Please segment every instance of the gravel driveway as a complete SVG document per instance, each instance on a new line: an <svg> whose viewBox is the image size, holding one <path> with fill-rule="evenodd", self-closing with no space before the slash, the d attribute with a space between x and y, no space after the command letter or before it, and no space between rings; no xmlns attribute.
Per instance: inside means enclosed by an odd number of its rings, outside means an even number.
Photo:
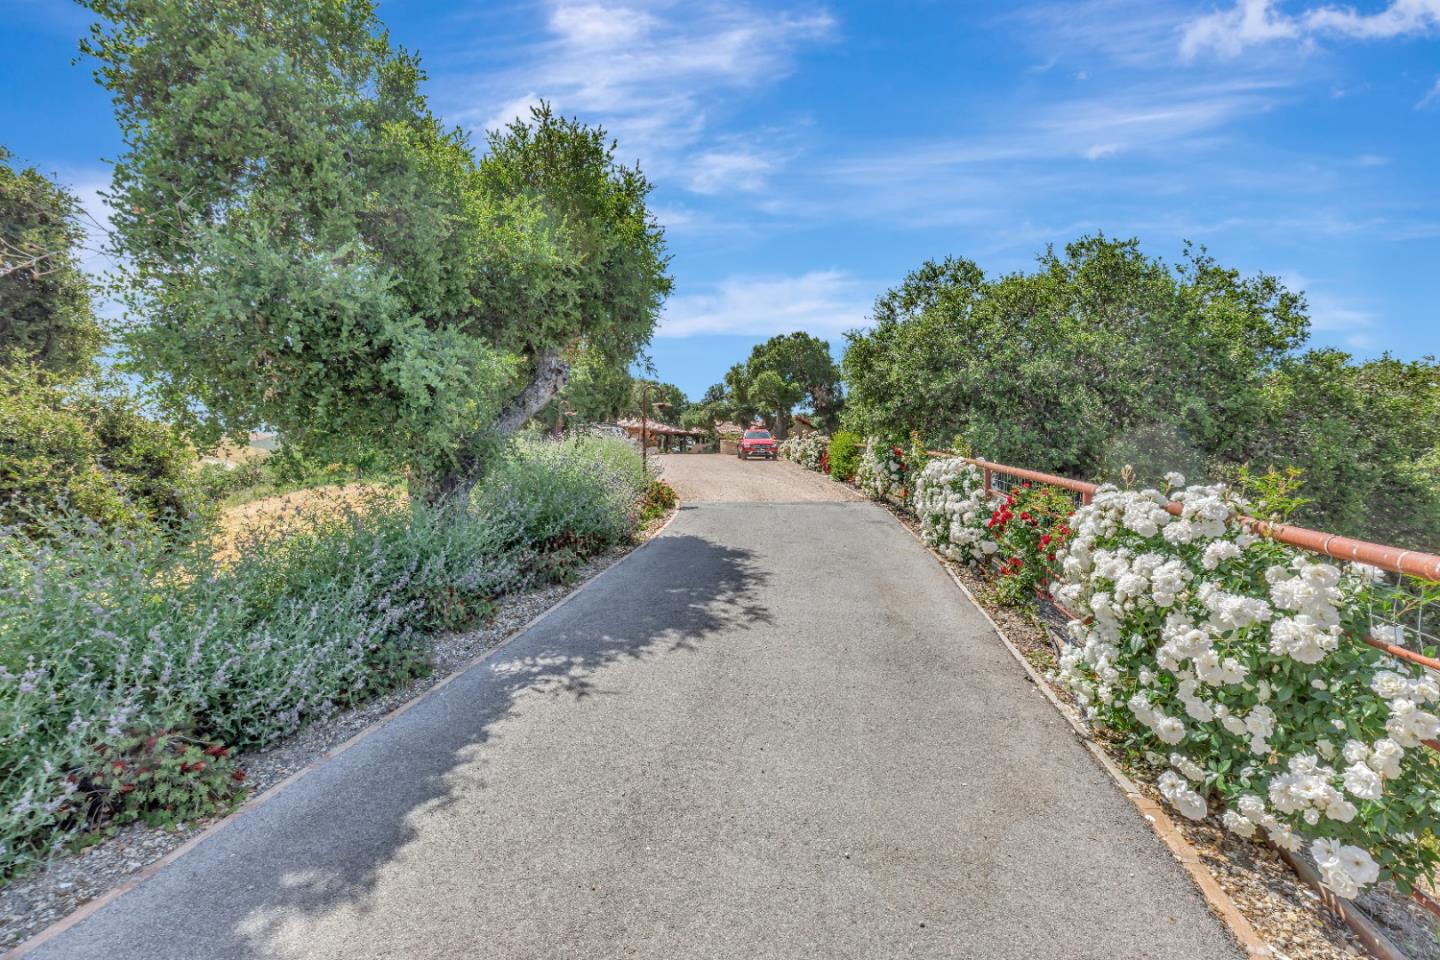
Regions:
<svg viewBox="0 0 1440 960"><path fill-rule="evenodd" d="M838 502L864 500L862 496L846 485L832 481L829 477L803 468L789 461L741 460L732 455L710 454L670 454L656 457L662 476L676 491L682 502Z"/></svg>

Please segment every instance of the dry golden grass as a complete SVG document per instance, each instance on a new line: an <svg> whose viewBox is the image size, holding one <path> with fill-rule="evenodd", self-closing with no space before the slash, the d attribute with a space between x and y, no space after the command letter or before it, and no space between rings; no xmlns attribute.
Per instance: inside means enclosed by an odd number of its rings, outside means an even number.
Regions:
<svg viewBox="0 0 1440 960"><path fill-rule="evenodd" d="M404 488L373 483L349 483L314 487L240 504L221 512L215 539L215 555L222 561L235 557L239 544L259 534L290 532L338 518L348 512L369 510L382 506L401 506L409 502Z"/></svg>
<svg viewBox="0 0 1440 960"><path fill-rule="evenodd" d="M226 440L213 450L201 452L201 456L211 458L218 461L235 464L241 464L252 460L266 458L272 454L269 450L251 446L239 446Z"/></svg>

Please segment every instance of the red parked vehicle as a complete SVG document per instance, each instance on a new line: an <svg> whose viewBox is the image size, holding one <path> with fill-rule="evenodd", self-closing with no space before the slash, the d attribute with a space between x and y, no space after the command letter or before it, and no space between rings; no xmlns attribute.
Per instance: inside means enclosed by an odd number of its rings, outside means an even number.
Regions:
<svg viewBox="0 0 1440 960"><path fill-rule="evenodd" d="M738 445L737 456L743 460L748 459L752 456L761 456L773 460L777 459L778 453L776 442L768 430L746 430Z"/></svg>

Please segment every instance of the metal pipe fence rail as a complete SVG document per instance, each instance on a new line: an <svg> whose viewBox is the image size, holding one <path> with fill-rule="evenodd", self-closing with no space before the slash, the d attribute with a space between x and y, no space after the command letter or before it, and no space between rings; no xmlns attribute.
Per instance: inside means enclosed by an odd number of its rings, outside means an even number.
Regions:
<svg viewBox="0 0 1440 960"><path fill-rule="evenodd" d="M1299 549L1333 558L1373 566L1389 575L1369 613L1373 631L1377 634L1360 639L1387 654L1440 672L1440 659L1424 654L1425 647L1440 646L1440 633L1428 632L1440 629L1440 614L1427 610L1426 587L1416 581L1440 585L1440 556L1321 532L1297 526L1244 517L1240 521L1259 534ZM1101 485L972 457L959 458L983 470L986 497L1008 493L1025 480L1074 492L1081 504L1088 504ZM1172 500L1165 509L1178 517L1183 507ZM943 451L926 451L930 456L952 458L960 455Z"/></svg>

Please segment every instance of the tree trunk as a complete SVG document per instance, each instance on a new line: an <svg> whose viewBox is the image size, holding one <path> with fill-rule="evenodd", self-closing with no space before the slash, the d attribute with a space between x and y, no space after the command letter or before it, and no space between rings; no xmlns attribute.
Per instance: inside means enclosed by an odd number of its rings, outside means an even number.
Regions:
<svg viewBox="0 0 1440 960"><path fill-rule="evenodd" d="M569 365L559 350L546 350L536 358L535 371L530 381L519 394L503 407L490 428L500 439L513 435L532 417L541 411L568 382ZM433 507L468 507L474 488L483 477L487 465L486 458L478 452L463 453L445 472L430 477L412 473L410 487L412 499L418 497Z"/></svg>

